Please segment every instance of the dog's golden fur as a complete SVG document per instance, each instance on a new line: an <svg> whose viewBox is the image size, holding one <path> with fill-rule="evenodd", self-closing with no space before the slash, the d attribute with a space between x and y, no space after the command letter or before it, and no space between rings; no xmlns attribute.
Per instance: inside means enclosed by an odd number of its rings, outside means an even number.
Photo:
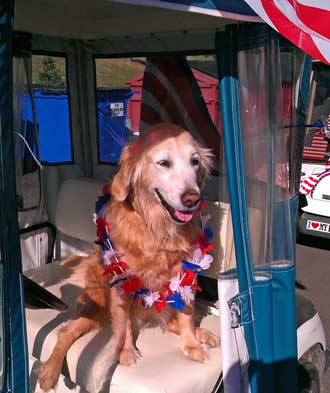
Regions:
<svg viewBox="0 0 330 393"><path fill-rule="evenodd" d="M161 291L166 283L181 270L182 260L190 258L200 232L197 214L188 222L179 224L172 219L150 188L151 176L149 168L151 164L151 154L165 148L169 140L173 140L183 148L185 144L191 144L197 152L200 160L199 166L196 170L196 182L200 188L210 169L211 157L209 150L201 147L186 131L169 124L162 124L152 128L131 145L124 148L120 162L120 169L114 178L111 187L112 199L106 209L106 219L110 227L111 239L127 264L131 273L141 277L144 287L154 291ZM135 346L136 333L146 324L160 325L181 336L181 349L186 357L199 361L204 361L204 351L201 343L206 343L212 346L217 346L217 339L206 330L194 327L194 307L192 302L182 314L167 306L159 314L153 307L147 310L139 303L132 305L130 297L118 295L116 288L108 289L108 280L103 274L103 268L97 253L81 260L87 267L87 282L84 292L78 301L77 315L59 331L57 342L51 356L42 367L39 376L40 387L47 391L56 384L67 351L75 340L100 322L110 313L115 348L120 364L130 365L136 361L138 352Z"/></svg>

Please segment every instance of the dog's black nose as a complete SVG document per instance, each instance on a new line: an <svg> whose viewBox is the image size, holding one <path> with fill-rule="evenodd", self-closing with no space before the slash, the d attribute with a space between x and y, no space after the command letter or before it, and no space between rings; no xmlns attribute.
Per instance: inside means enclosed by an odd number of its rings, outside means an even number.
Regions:
<svg viewBox="0 0 330 393"><path fill-rule="evenodd" d="M196 206L200 199L200 194L193 190L189 190L187 191L181 195L181 200L184 206L190 208Z"/></svg>

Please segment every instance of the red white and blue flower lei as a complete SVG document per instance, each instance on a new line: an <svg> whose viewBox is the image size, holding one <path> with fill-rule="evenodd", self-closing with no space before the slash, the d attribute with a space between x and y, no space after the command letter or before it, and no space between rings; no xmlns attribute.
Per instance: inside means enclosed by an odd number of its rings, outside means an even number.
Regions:
<svg viewBox="0 0 330 393"><path fill-rule="evenodd" d="M109 189L107 185L103 189L103 195L98 198L95 207L94 221L97 229L97 240L94 242L101 247L102 251L101 257L104 265L104 275L110 276L110 288L116 287L120 294L131 294L134 303L140 299L144 307L148 309L154 305L159 313L167 304L177 310L182 312L194 299L193 289L201 292L201 289L197 283L197 276L206 274L202 271L209 268L213 260L212 256L208 254L214 247L214 243L209 241L213 236L212 230L205 226L211 215L202 216L201 210L205 203L203 200L198 209L200 217L201 229L201 234L196 245L193 256L192 261L182 260L182 271L172 278L164 286L163 291L152 291L143 287L141 278L133 274L129 271L129 267L125 262L120 260L120 253L116 251L109 235L110 229L108 224L105 219L105 208L110 199Z"/></svg>

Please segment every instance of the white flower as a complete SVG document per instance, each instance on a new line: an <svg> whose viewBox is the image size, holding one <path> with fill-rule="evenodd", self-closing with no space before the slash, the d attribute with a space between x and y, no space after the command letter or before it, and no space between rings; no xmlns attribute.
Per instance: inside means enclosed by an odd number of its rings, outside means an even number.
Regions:
<svg viewBox="0 0 330 393"><path fill-rule="evenodd" d="M195 264L199 265L201 260L203 256L202 252L200 248L197 248L194 252L193 259L192 263Z"/></svg>
<svg viewBox="0 0 330 393"><path fill-rule="evenodd" d="M127 277L129 277L129 273L125 271L120 274L115 276L114 277L110 282L110 285L119 280L123 279ZM117 289L119 288L117 285Z"/></svg>
<svg viewBox="0 0 330 393"><path fill-rule="evenodd" d="M202 270L205 270L209 268L211 263L213 262L213 258L211 255L207 254L203 254L200 248L199 248L195 250L193 258L193 263L201 267Z"/></svg>
<svg viewBox="0 0 330 393"><path fill-rule="evenodd" d="M149 291L148 293L142 296L143 300L143 304L144 304L146 308L150 308L152 306L154 302L158 300L160 296L159 293L160 292L153 292Z"/></svg>
<svg viewBox="0 0 330 393"><path fill-rule="evenodd" d="M115 262L121 254L117 251L111 250L106 250L103 254L103 260L104 264L108 265L112 263L115 259Z"/></svg>
<svg viewBox="0 0 330 393"><path fill-rule="evenodd" d="M180 283L181 279L180 278L180 274L178 273L175 277L171 278L170 281L169 288L172 290L170 291L176 292L178 290Z"/></svg>
<svg viewBox="0 0 330 393"><path fill-rule="evenodd" d="M182 298L185 303L185 304L189 304L190 302L194 300L194 295L191 286L182 286L184 287L179 287L179 293L181 294Z"/></svg>
<svg viewBox="0 0 330 393"><path fill-rule="evenodd" d="M210 219L211 218L210 214L208 214L204 216L202 215L200 215L200 219L202 228L202 232L204 232L205 227L207 223Z"/></svg>
<svg viewBox="0 0 330 393"><path fill-rule="evenodd" d="M204 254L199 264L200 268L201 266L202 270L204 270L208 269L213 261L213 259L212 255L206 254Z"/></svg>

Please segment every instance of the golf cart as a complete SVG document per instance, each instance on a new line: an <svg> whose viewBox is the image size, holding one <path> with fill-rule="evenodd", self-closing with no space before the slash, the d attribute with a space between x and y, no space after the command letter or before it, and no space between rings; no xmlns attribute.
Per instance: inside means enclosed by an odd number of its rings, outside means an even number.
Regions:
<svg viewBox="0 0 330 393"><path fill-rule="evenodd" d="M301 296L295 296L295 221L301 165L303 132L295 126L306 109L303 95L310 62L303 53L272 30L243 2L237 1L228 9L211 8L170 1L47 1L1 1L1 119L0 150L1 162L0 191L1 209L2 371L1 387L3 391L38 392L37 369L52 351L58 329L72 314L75 300L82 290L80 280L74 275L75 255L86 255L91 251L96 236L93 221L94 203L104 184L116 173L121 148L153 124L165 120L181 125L215 153L214 172L206 184L205 197L215 244L213 252L214 262L207 278L200 277L201 294L196 302L198 323L221 336L221 349L208 349L208 357L203 365L182 358L174 335L149 328L136 341L144 357L130 368L118 365L109 345L111 329L94 331L79 339L69 351L55 392L217 392L224 388L226 392L298 392L298 369L300 391L317 392L324 369L325 337L320 319L314 306ZM71 257L65 266L58 261ZM289 104L283 105L285 95Z"/></svg>

